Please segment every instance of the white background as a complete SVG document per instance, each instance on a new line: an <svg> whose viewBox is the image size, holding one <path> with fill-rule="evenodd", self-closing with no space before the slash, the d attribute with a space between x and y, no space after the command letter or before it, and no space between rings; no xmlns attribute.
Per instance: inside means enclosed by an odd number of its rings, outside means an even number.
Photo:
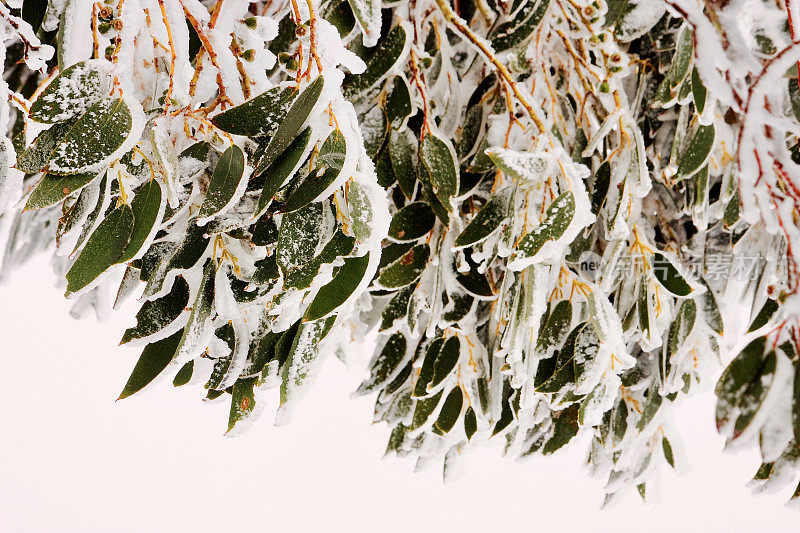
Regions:
<svg viewBox="0 0 800 533"><path fill-rule="evenodd" d="M240 438L223 438L227 420L227 404L202 402L203 390L197 386L175 389L168 381L140 396L114 403L139 355L137 350L116 347L121 334L132 318L130 309L102 325L93 318L76 321L68 316L69 306L42 256L12 276L9 285L0 288L0 421L0 531L187 531L322 531L331 532L494 531L723 532L800 531L800 512L782 506L794 487L770 496L753 496L745 486L759 464L757 452L723 455L721 440L714 431L712 394L695 398L680 408L678 425L691 466L682 477L666 470L661 477L660 503L652 508L642 504L634 490L620 504L601 512L602 486L582 468L585 446L578 444L547 458L536 457L523 464L500 458L496 448L479 449L466 458L466 473L454 483L443 484L439 467L415 475L409 459L381 459L388 435L384 425L371 425L372 398L350 399L360 374L330 357L315 388L296 410L291 424L282 428L273 427L274 397L252 429Z"/></svg>

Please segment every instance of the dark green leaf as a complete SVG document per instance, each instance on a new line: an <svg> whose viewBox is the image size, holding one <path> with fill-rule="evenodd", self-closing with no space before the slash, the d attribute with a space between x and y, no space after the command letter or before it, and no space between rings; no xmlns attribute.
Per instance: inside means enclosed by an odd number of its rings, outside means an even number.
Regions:
<svg viewBox="0 0 800 533"><path fill-rule="evenodd" d="M67 196L81 190L101 175L87 172L87 174L76 174L68 176L57 176L49 174L45 174L32 192L27 201L25 207L25 211L40 209L54 205L64 200Z"/></svg>
<svg viewBox="0 0 800 533"><path fill-rule="evenodd" d="M448 140L439 137L430 132L422 140L420 148L420 158L426 169L435 194L447 211L452 211L452 206L449 199L456 195L459 189L459 176L458 167L454 155L454 151Z"/></svg>
<svg viewBox="0 0 800 533"><path fill-rule="evenodd" d="M310 127L304 130L290 145L276 161L261 174L264 180L263 187L259 198L256 216L260 216L267 208L270 202L278 191L294 174L303 156L308 148L311 138L312 131Z"/></svg>
<svg viewBox="0 0 800 533"><path fill-rule="evenodd" d="M306 322L326 317L347 301L364 278L369 262L369 254L361 257L351 257L346 259L331 281L320 289L309 306L303 319Z"/></svg>
<svg viewBox="0 0 800 533"><path fill-rule="evenodd" d="M433 212L427 204L423 202L414 202L406 205L396 213L392 219L389 229L389 237L398 242L409 242L414 241L428 234L433 228L436 218Z"/></svg>
<svg viewBox="0 0 800 533"><path fill-rule="evenodd" d="M181 339L182 332L178 331L172 335L159 341L147 345L143 351L119 397L119 400L125 398L139 391L154 380L170 363Z"/></svg>
<svg viewBox="0 0 800 533"><path fill-rule="evenodd" d="M509 203L512 193L512 187L507 187L497 192L475 216L463 231L459 234L454 243L454 247L461 248L473 245L483 241L496 231L507 218L509 213Z"/></svg>
<svg viewBox="0 0 800 533"><path fill-rule="evenodd" d="M100 165L108 163L130 134L133 121L131 111L124 100L119 98L111 100L102 100L95 103L80 117L52 153L47 167L50 172L58 174L72 174L98 170Z"/></svg>
<svg viewBox="0 0 800 533"><path fill-rule="evenodd" d="M88 60L74 64L65 69L48 85L31 105L29 117L33 120L43 123L59 123L78 117L103 98L103 82L109 68L107 62L98 60Z"/></svg>
<svg viewBox="0 0 800 533"><path fill-rule="evenodd" d="M693 288L679 272L670 260L660 252L653 253L652 264L653 273L656 279L662 287L671 293L676 296L683 297L687 296L693 292Z"/></svg>
<svg viewBox="0 0 800 533"><path fill-rule="evenodd" d="M698 172L709 160L715 141L716 133L714 124L704 126L700 126L696 132L689 145L678 163L677 176L682 178L686 178L691 176Z"/></svg>
<svg viewBox="0 0 800 533"><path fill-rule="evenodd" d="M430 254L430 246L426 243L422 243L414 246L399 258L389 264L380 270L378 281L382 287L390 289L395 288L400 288L409 285L418 279L427 265Z"/></svg>
<svg viewBox="0 0 800 533"><path fill-rule="evenodd" d="M130 206L123 204L110 212L91 235L79 255L66 275L67 282L67 294L73 293L82 289L91 283L111 266L115 264L125 248L128 244L134 226L134 216Z"/></svg>
<svg viewBox="0 0 800 533"><path fill-rule="evenodd" d="M137 325L125 331L120 344L124 344L132 340L144 338L154 334L173 323L185 311L189 298L189 284L179 275L174 281L171 292L159 299L145 301L136 315Z"/></svg>
<svg viewBox="0 0 800 533"><path fill-rule="evenodd" d="M253 98L241 104L216 115L210 120L214 125L223 131L233 134L251 137L259 137L272 135L278 126L285 118L298 93L295 87L276 86Z"/></svg>
<svg viewBox="0 0 800 533"><path fill-rule="evenodd" d="M449 432L455 425L461 413L463 405L463 393L460 386L456 385L450 392L443 402L441 410L435 424L435 429L444 434Z"/></svg>
<svg viewBox="0 0 800 533"><path fill-rule="evenodd" d="M245 167L245 159L243 151L237 145L233 144L223 153L214 169L205 198L198 215L199 219L207 219L229 207L230 203L238 197L237 191L243 192L243 178Z"/></svg>
<svg viewBox="0 0 800 533"><path fill-rule="evenodd" d="M127 262L132 260L143 253L143 247L157 232L164 214L165 206L165 199L162 193L161 185L156 179L152 179L139 188L131 204L131 208L134 216L134 224L129 242L122 254L117 260L118 263Z"/></svg>
<svg viewBox="0 0 800 533"><path fill-rule="evenodd" d="M532 231L525 235L517 246L516 257L523 259L535 257L547 242L559 239L564 233L572 221L575 213L575 206L574 195L570 192L565 192L558 197L550 204L545 213L545 219Z"/></svg>

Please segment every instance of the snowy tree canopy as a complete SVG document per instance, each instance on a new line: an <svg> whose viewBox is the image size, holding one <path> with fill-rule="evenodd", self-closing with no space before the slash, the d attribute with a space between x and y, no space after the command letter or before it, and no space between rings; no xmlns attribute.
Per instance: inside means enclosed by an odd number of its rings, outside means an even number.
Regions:
<svg viewBox="0 0 800 533"><path fill-rule="evenodd" d="M448 478L469 449L493 443L511 458L554 453L582 433L591 434L588 463L591 474L606 480L607 502L635 487L644 499L659 468L682 468L680 438L673 426L674 407L694 391L715 388L717 427L731 448L758 446L764 461L752 481L757 492L797 482L800 469L800 273L794 251L800 248L800 3L793 0L417 0L382 2L371 0L8 0L0 5L4 67L0 108L0 278L38 252L49 253L77 317L92 309L101 317L133 297L141 308L120 342L143 350L119 397L130 396L165 378L178 386L204 384L207 398L230 399L229 434L241 432L265 409L264 391L279 388L276 424L285 424L331 353L346 361L357 358L353 343L378 338L367 376L356 393L376 396L375 419L389 425L388 454L415 457L418 469L438 462Z"/></svg>

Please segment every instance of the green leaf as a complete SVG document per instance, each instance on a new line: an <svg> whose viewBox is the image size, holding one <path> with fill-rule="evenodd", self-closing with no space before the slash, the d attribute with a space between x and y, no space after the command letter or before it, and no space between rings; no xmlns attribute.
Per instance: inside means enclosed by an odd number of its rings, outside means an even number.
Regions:
<svg viewBox="0 0 800 533"><path fill-rule="evenodd" d="M611 173L611 169L609 161L605 160L598 168L594 176L592 185L591 210L595 215L599 214L600 210L605 202L609 188Z"/></svg>
<svg viewBox="0 0 800 533"><path fill-rule="evenodd" d="M170 363L177 348L182 332L178 331L172 335L159 341L147 345L144 349L118 399L123 399L141 390L147 385L151 383Z"/></svg>
<svg viewBox="0 0 800 533"><path fill-rule="evenodd" d="M262 173L259 177L263 176L264 181L261 193L259 198L256 217L261 215L267 208L270 202L281 187L293 176L301 162L301 160L307 149L311 140L312 130L309 126L297 137L277 160Z"/></svg>
<svg viewBox="0 0 800 533"><path fill-rule="evenodd" d="M349 76L345 81L344 92L346 97L352 100L360 94L373 87L388 76L389 72L400 62L404 60L409 48L409 38L403 25L397 24L378 43L375 49L369 55L366 61L367 66L364 72L357 75ZM356 17L360 22L359 14L351 0L350 2Z"/></svg>
<svg viewBox="0 0 800 533"><path fill-rule="evenodd" d="M676 296L685 297L692 293L694 289L680 273L672 262L660 252L653 253L652 264L652 270L656 279L664 289Z"/></svg>
<svg viewBox="0 0 800 533"><path fill-rule="evenodd" d="M314 378L314 363L320 354L320 344L332 327L335 317L331 317L326 320L317 320L304 322L300 324L296 334L293 339L286 361L283 366L282 379L280 390L280 404L283 411L303 394Z"/></svg>
<svg viewBox="0 0 800 533"><path fill-rule="evenodd" d="M173 380L173 386L178 387L188 384L192 377L194 368L194 361L192 360L182 366L181 368L175 376Z"/></svg>
<svg viewBox="0 0 800 533"><path fill-rule="evenodd" d="M496 297L485 275L472 268L469 272L457 274L456 279L460 286L471 295L482 300L491 300Z"/></svg>
<svg viewBox="0 0 800 533"><path fill-rule="evenodd" d="M666 365L670 364L673 357L684 343L693 330L695 324L697 313L697 306L693 300L688 299L682 301L678 309L675 320L670 326L668 338L663 357ZM666 377L668 368L665 368L663 372L664 377Z"/></svg>
<svg viewBox="0 0 800 533"><path fill-rule="evenodd" d="M699 297L699 303L703 313L707 325L714 331L720 335L724 334L724 324L722 315L714 292L704 279L700 277L700 281L706 290Z"/></svg>
<svg viewBox="0 0 800 533"><path fill-rule="evenodd" d="M320 230L324 216L324 207L322 203L312 203L298 210L286 214L282 217L277 244L277 263L285 271L302 266L312 260L316 249L322 237Z"/></svg>
<svg viewBox="0 0 800 533"><path fill-rule="evenodd" d="M703 114L707 101L707 91L700 78L696 66L692 72L691 84L695 108L698 114ZM798 106L800 106L800 97L798 100ZM795 80L795 87L797 87L797 83ZM790 89L790 98L791 96L791 87ZM794 106L794 100L793 103L793 110Z"/></svg>
<svg viewBox="0 0 800 533"><path fill-rule="evenodd" d="M553 373L543 381L540 385L536 387L536 392L549 393L556 393L574 382L575 375L574 356L576 342L578 335L584 327L590 327L592 326L583 321L569 333L563 347L555 358L555 367ZM576 412L576 424L577 422L577 410ZM537 381L539 377L537 374Z"/></svg>
<svg viewBox="0 0 800 533"><path fill-rule="evenodd" d="M329 189L339 176L345 159L346 149L346 144L344 136L340 130L336 129L328 137L323 144L319 152L316 163L316 167L290 195L283 206L281 211L286 212L294 211L312 202L324 199L323 193Z"/></svg>
<svg viewBox="0 0 800 533"><path fill-rule="evenodd" d="M385 110L388 121L392 128L398 129L403 125L405 121L412 113L414 108L411 100L410 89L406 80L403 76L395 76L391 83L391 88L386 99Z"/></svg>
<svg viewBox="0 0 800 533"><path fill-rule="evenodd" d="M775 350L770 350L763 359L762 363L755 378L749 383L738 399L739 414L735 421L733 434L731 440L739 438L749 427L754 420L761 409L763 403L775 382L777 362L777 356Z"/></svg>
<svg viewBox="0 0 800 533"><path fill-rule="evenodd" d="M66 275L67 283L67 294L77 292L91 283L111 266L115 264L129 242L134 224L134 215L130 206L123 204L110 212L91 235L79 255Z"/></svg>
<svg viewBox="0 0 800 533"><path fill-rule="evenodd" d="M648 393L642 413L641 417L636 426L641 433L655 417L659 410L663 402L663 398L659 392L657 381L648 389Z"/></svg>
<svg viewBox="0 0 800 533"><path fill-rule="evenodd" d="M48 6L48 2L43 0L23 0L21 11L21 18L30 25L34 33L37 33L44 19Z"/></svg>
<svg viewBox="0 0 800 533"><path fill-rule="evenodd" d="M453 149L449 141L429 132L422 140L420 148L420 158L426 168L434 193L448 212L453 210L450 199L458 193L459 187L459 177L458 168Z"/></svg>
<svg viewBox="0 0 800 533"><path fill-rule="evenodd" d="M324 77L320 75L304 90L300 94L294 102L284 118L276 129L265 148L263 154L257 160L254 176L260 174L271 166L276 160L291 144L301 132L309 116L320 98L324 84Z"/></svg>
<svg viewBox="0 0 800 533"><path fill-rule="evenodd" d="M460 233L453 243L456 248L461 248L474 245L483 241L500 228L501 224L508 218L510 199L512 195L512 187L506 187L495 193L479 212L475 216L461 233Z"/></svg>
<svg viewBox="0 0 800 533"><path fill-rule="evenodd" d="M572 221L575 213L575 203L573 193L565 192L556 198L546 210L544 220L532 231L525 235L517 246L516 258L531 259L536 257L546 243L559 239L562 236Z"/></svg>
<svg viewBox="0 0 800 533"><path fill-rule="evenodd" d="M361 384L356 392L359 394L368 394L377 390L397 375L402 369L408 359L407 355L407 341L405 335L399 331L390 336L370 369L370 376Z"/></svg>
<svg viewBox="0 0 800 533"><path fill-rule="evenodd" d="M136 315L137 325L125 331L119 344L124 344L136 339L142 339L157 333L176 321L185 310L188 304L190 292L188 283L179 275L174 281L171 291L166 295L158 299L145 301Z"/></svg>
<svg viewBox="0 0 800 533"><path fill-rule="evenodd" d="M369 262L369 254L361 257L354 257L346 258L344 264L339 269L331 281L320 289L309 306L303 319L306 322L316 320L328 316L348 300L364 278Z"/></svg>
<svg viewBox="0 0 800 533"><path fill-rule="evenodd" d="M426 243L416 245L406 252L400 257L381 269L378 280L381 286L388 289L399 288L409 285L419 278L427 265L430 254L430 246Z"/></svg>
<svg viewBox="0 0 800 533"><path fill-rule="evenodd" d="M151 179L137 190L131 205L134 218L134 224L129 242L122 254L117 260L118 263L128 262L145 253L145 244L153 238L158 229L163 218L166 204L161 185L157 180Z"/></svg>
<svg viewBox="0 0 800 533"><path fill-rule="evenodd" d="M530 0L524 4L522 8L514 13L512 18L498 26L494 36L491 41L492 48L498 53L504 52L520 44L533 34L536 29L544 18L549 6L550 0Z"/></svg>
<svg viewBox="0 0 800 533"><path fill-rule="evenodd" d="M29 115L31 119L41 123L53 124L63 122L80 116L103 98L103 86L109 71L109 63L101 60L88 60L76 63L63 70L42 92L31 105Z"/></svg>
<svg viewBox="0 0 800 533"><path fill-rule="evenodd" d="M572 303L568 300L561 300L554 306L553 310L548 317L538 338L536 345L536 353L545 353L550 347L555 348L561 345L566 336L570 330L572 319Z"/></svg>
<svg viewBox="0 0 800 533"><path fill-rule="evenodd" d="M74 122L63 123L55 124L48 129L41 132L29 147L28 147L18 156L16 166L20 170L26 173L35 173L43 170L46 166L53 152L61 141L69 132Z"/></svg>
<svg viewBox="0 0 800 533"><path fill-rule="evenodd" d="M464 421L464 427L466 436L469 441L477 430L477 418L474 410L470 405L465 412Z"/></svg>
<svg viewBox="0 0 800 533"><path fill-rule="evenodd" d="M426 424L438 406L444 391L440 391L432 396L423 399L417 400L414 412L412 418L411 429L414 430L420 428Z"/></svg>
<svg viewBox="0 0 800 533"><path fill-rule="evenodd" d="M253 98L239 105L222 112L214 116L211 121L217 128L228 133L251 137L271 136L286 116L298 93L295 87L276 86Z"/></svg>
<svg viewBox="0 0 800 533"><path fill-rule="evenodd" d="M418 147L418 142L413 132L406 128L399 131L395 130L391 130L389 136L389 152L392 169L402 192L409 200L413 197L416 186L417 178L416 166Z"/></svg>
<svg viewBox="0 0 800 533"><path fill-rule="evenodd" d="M355 242L354 238L345 234L341 230L337 230L333 237L326 244L320 253L309 262L295 269L290 270L285 273L284 286L289 287L303 289L310 287L314 279L318 275L322 265L332 263L339 257L343 257L349 255L353 250Z"/></svg>
<svg viewBox="0 0 800 533"><path fill-rule="evenodd" d="M426 235L432 230L435 223L436 218L430 207L424 202L414 202L406 205L395 214L391 222L388 235L393 240L399 242L411 242L417 240Z"/></svg>
<svg viewBox="0 0 800 533"><path fill-rule="evenodd" d="M767 299L757 315L756 315L748 330L748 334L759 329L766 325L775 314L779 308L778 303L772 299Z"/></svg>
<svg viewBox="0 0 800 533"><path fill-rule="evenodd" d="M322 14L323 18L332 24L338 31L340 38L345 39L355 28L356 22L351 8L346 0L329 2L325 7Z"/></svg>
<svg viewBox="0 0 800 533"><path fill-rule="evenodd" d="M233 387L232 392L231 405L229 414L228 427L227 432L233 430L237 423L247 419L254 411L256 404L254 391L254 387L257 382L257 378L245 378L237 380Z"/></svg>
<svg viewBox="0 0 800 533"><path fill-rule="evenodd" d="M210 258L205 265L202 280L189 315L188 320L175 353L175 358L180 361L189 361L204 351L206 347L202 341L207 337L210 326L210 319L214 310L213 306L214 294L214 281L216 273L216 261Z"/></svg>
<svg viewBox="0 0 800 533"><path fill-rule="evenodd" d="M100 176L100 174L88 173L86 174L76 174L68 176L58 176L50 174L45 174L31 193L26 203L24 210L27 211L36 210L51 206L60 202L70 195L81 190Z"/></svg>
<svg viewBox="0 0 800 533"><path fill-rule="evenodd" d="M434 390L450 375L455 368L460 358L460 341L458 336L454 335L446 339L434 362L432 376L430 382L428 383L426 393Z"/></svg>
<svg viewBox="0 0 800 533"><path fill-rule="evenodd" d="M563 410L552 413L553 423L553 434L545 443L542 451L543 455L550 455L567 444L577 435L579 428L577 417L579 408L577 403Z"/></svg>
<svg viewBox="0 0 800 533"><path fill-rule="evenodd" d="M234 144L225 150L216 165L209 183L205 198L198 214L200 220L207 220L215 215L224 211L243 193L246 185L243 181L245 166L245 158L243 150Z"/></svg>
<svg viewBox="0 0 800 533"><path fill-rule="evenodd" d="M414 285L410 285L401 289L395 294L381 313L382 321L380 331L384 331L391 328L397 320L407 317L409 310L410 299L415 289Z"/></svg>
<svg viewBox="0 0 800 533"><path fill-rule="evenodd" d="M372 203L372 199L364 184L358 181L354 180L348 183L346 191L346 196L348 211L351 222L351 228L356 238L359 243L368 242L371 238L376 229L373 223L375 219L374 207Z"/></svg>
<svg viewBox="0 0 800 533"><path fill-rule="evenodd" d="M714 146L716 133L713 123L706 126L700 126L691 141L688 147L682 156L678 164L677 176L681 178L687 178L698 172L708 161Z"/></svg>
<svg viewBox="0 0 800 533"><path fill-rule="evenodd" d="M463 405L463 393L460 386L456 385L450 392L442 404L442 407L434 427L442 434L448 433L455 425L461 413Z"/></svg>
<svg viewBox="0 0 800 533"><path fill-rule="evenodd" d="M52 153L47 167L50 172L58 174L72 174L93 171L108 163L122 146L130 134L133 121L131 111L123 99L118 98L111 100L102 100L95 103L76 122Z"/></svg>
<svg viewBox="0 0 800 533"><path fill-rule="evenodd" d="M744 395L749 384L755 380L759 374L765 358L766 342L766 337L758 337L749 343L731 362L722 374L715 388L715 393L717 397L716 414L716 422L718 431L728 424L732 416L736 415L738 407Z"/></svg>

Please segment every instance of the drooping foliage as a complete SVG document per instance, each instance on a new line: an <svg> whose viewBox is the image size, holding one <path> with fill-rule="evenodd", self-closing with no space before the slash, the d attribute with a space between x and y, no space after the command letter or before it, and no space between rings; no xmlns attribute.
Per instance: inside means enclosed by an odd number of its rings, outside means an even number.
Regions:
<svg viewBox="0 0 800 533"><path fill-rule="evenodd" d="M800 86L798 80L800 14L793 3L724 1L666 0L410 0L383 2L372 0L105 0L11 0L0 5L4 67L0 108L0 277L39 251L50 253L78 316L92 307L100 316L136 297L140 311L120 342L144 349L119 397L127 397L166 377L176 386L204 384L207 398L230 399L229 433L240 432L264 410L264 390L279 388L276 423L285 424L332 352L353 361L353 342L378 336L366 377L356 393L375 395L375 420L388 423L388 453L416 458L418 468L444 462L445 478L470 448L494 442L511 458L552 454L587 433L589 471L605 481L608 502L633 486L646 499L651 473L682 461L672 413L694 391L715 386L717 427L731 447L758 445L764 460L752 484L760 491L796 480L800 464L800 386L798 269L794 252L800 245Z"/></svg>

